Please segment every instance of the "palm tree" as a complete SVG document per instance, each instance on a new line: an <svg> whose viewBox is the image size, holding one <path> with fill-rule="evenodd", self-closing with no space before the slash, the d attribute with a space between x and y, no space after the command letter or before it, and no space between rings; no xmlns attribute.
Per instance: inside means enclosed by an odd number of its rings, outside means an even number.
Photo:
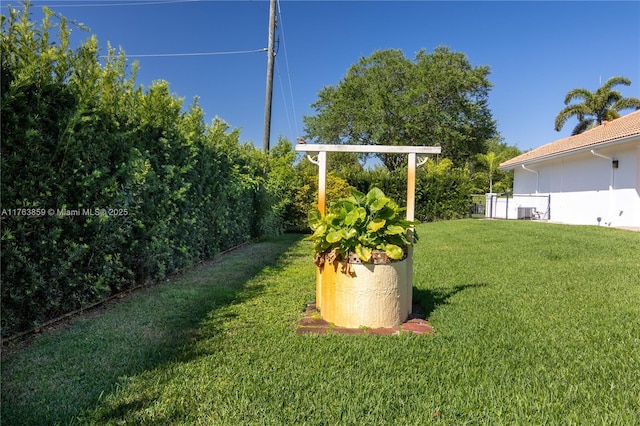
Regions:
<svg viewBox="0 0 640 426"><path fill-rule="evenodd" d="M640 109L640 99L631 97L627 98L623 97L617 90L613 90L613 87L620 84L628 86L632 83L630 80L624 77L612 77L607 82L594 92L580 88L574 89L568 92L565 98L565 105L568 105L557 116L555 120L555 130L559 132L568 119L573 116L576 116L579 122L572 132L572 135L576 135L600 124L604 121L609 121L620 117L619 111L624 109L633 108ZM575 100L581 102L569 105L570 102Z"/></svg>
<svg viewBox="0 0 640 426"><path fill-rule="evenodd" d="M488 168L489 184L489 193L493 193L493 176L502 161L503 156L492 151L491 151L486 154L477 154L476 157L477 161Z"/></svg>

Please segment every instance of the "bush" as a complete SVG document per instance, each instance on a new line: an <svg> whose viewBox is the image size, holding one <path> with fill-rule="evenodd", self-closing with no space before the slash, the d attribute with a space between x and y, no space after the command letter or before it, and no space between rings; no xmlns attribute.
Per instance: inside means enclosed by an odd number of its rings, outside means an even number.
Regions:
<svg viewBox="0 0 640 426"><path fill-rule="evenodd" d="M425 222L463 218L468 214L469 202L472 187L468 171L462 168L455 168L450 160L442 159L437 163L429 159L423 169L418 170L416 178L416 219Z"/></svg>
<svg viewBox="0 0 640 426"><path fill-rule="evenodd" d="M453 167L453 163L447 159L440 159L437 163L430 159L416 171L415 219L423 222L452 219L464 217L468 212L470 191L472 187L468 170ZM391 172L382 167L356 172L351 171L346 177L355 188L362 192L367 192L373 187L378 187L391 198L395 199L405 205L407 196L407 170L406 166Z"/></svg>
<svg viewBox="0 0 640 426"><path fill-rule="evenodd" d="M99 67L97 39L92 37L73 52L69 47L69 31L64 17L58 22L59 39L52 44L53 14L45 9L45 18L40 26L31 23L27 5L22 12L9 7L9 17L2 16L1 111L2 152L1 161L2 246L1 255L2 336L11 335L140 283L157 279L255 237L282 229L282 220L289 201L273 204L280 187L269 177L266 156L251 145L239 142L239 132L218 119L206 126L197 101L184 113L181 100L170 95L168 83L159 80L145 91L134 86L135 68L127 74L125 54L109 50L105 65Z"/></svg>

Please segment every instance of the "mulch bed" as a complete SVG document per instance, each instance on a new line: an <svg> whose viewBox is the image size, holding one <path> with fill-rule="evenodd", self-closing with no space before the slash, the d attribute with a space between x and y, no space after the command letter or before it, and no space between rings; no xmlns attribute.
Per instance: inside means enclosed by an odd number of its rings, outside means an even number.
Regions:
<svg viewBox="0 0 640 426"><path fill-rule="evenodd" d="M348 328L338 327L322 319L316 307L315 302L312 302L307 305L304 318L299 322L295 333L302 334L325 334L329 333L344 334L363 334L386 335L398 335L404 333L411 333L419 335L426 335L434 333L434 329L424 317L421 312L420 306L415 303L412 307L412 312L407 320L402 324L394 327L386 328Z"/></svg>

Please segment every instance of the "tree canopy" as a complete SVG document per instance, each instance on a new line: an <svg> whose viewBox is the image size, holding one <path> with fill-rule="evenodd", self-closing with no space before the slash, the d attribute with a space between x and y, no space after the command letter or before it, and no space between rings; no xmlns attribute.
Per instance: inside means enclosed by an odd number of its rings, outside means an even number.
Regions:
<svg viewBox="0 0 640 426"><path fill-rule="evenodd" d="M454 52L445 47L437 47L431 54L421 49L412 61L406 58L401 50L380 50L352 65L343 79L335 86L326 86L318 93L318 99L312 106L316 111L316 115L303 117L307 137L316 139L322 143L337 144L341 143L356 144L442 146L442 156L452 159L456 164L462 164L477 154L484 152L484 142L496 135L496 125L487 104L487 96L492 85L487 78L490 72L487 66L473 67L463 53ZM401 165L403 158L392 154L380 154L380 159L391 171Z"/></svg>
<svg viewBox="0 0 640 426"><path fill-rule="evenodd" d="M640 109L640 99L631 97L627 98L622 96L620 92L612 89L614 86L621 85L629 86L632 82L624 77L612 77L599 88L593 92L583 88L578 88L570 90L567 94L564 102L567 106L562 110L558 114L555 121L555 130L560 131L568 119L575 115L579 122L573 130L572 135L581 133L593 127L601 124L606 120L612 120L620 117L619 111L631 108ZM579 102L569 105L573 101L579 101Z"/></svg>

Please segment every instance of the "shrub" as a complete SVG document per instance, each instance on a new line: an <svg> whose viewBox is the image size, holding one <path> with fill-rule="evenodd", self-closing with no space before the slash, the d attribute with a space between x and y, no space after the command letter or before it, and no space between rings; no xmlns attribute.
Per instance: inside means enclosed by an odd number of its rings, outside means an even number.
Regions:
<svg viewBox="0 0 640 426"><path fill-rule="evenodd" d="M314 242L315 260L316 264L320 266L327 261L331 263L335 260L346 262L352 252L363 262L370 262L374 250L384 251L390 259L399 260L406 256L406 249L411 243L406 232L416 223L405 220L402 213L405 209L399 207L397 203L388 197L378 188L372 188L366 195L353 189L351 197L338 200L331 203L328 213L324 216L316 209L312 209L309 213L309 224L314 233L306 239Z"/></svg>
<svg viewBox="0 0 640 426"><path fill-rule="evenodd" d="M218 118L208 126L196 101L185 113L182 101L170 94L168 82L156 81L145 91L134 85L135 65L129 75L124 54L109 49L104 67L99 65L97 40L93 36L73 52L69 47L69 31L65 18L60 18L58 41L52 43L53 14L45 8L45 18L40 26L30 22L27 4L22 13L10 7L8 17L2 16L1 111L1 160L2 248L0 255L2 308L1 313L2 336L16 333L130 287L136 283L155 280L249 239L280 230L283 206L271 204L278 190L269 180L266 157L250 144L240 144L239 132ZM10 213L22 210L35 213L29 216Z"/></svg>

